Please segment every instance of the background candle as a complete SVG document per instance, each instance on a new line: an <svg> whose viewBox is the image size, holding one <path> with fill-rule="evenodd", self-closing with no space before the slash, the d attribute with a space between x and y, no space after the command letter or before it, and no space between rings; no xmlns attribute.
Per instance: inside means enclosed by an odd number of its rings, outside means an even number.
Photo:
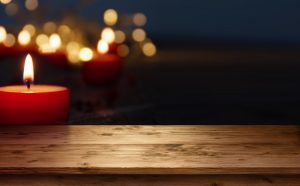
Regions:
<svg viewBox="0 0 300 186"><path fill-rule="evenodd" d="M105 85L109 84L113 82L119 77L121 70L122 65L121 62L121 58L115 54L107 53L109 50L109 44L104 40L99 40L97 47L99 54L89 61L84 63L83 66L83 77L87 84L94 85Z"/></svg>
<svg viewBox="0 0 300 186"><path fill-rule="evenodd" d="M61 52L57 51L59 52L47 53L41 53L40 56L42 60L48 62L48 63L56 65L66 69L69 67L69 63L66 55L64 52Z"/></svg>
<svg viewBox="0 0 300 186"><path fill-rule="evenodd" d="M104 54L98 56L90 61L84 63L83 66L83 77L86 83L92 85L106 85L111 83L118 79L119 75L120 76L122 64L121 63L121 58L118 56L114 54Z"/></svg>

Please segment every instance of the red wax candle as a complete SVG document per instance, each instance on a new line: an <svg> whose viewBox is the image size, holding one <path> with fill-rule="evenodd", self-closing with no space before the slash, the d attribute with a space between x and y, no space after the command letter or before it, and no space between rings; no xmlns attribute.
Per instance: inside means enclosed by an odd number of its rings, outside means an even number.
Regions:
<svg viewBox="0 0 300 186"><path fill-rule="evenodd" d="M69 67L69 63L66 55L64 52L60 52L56 51L58 52L48 53L42 53L40 54L43 60L44 60L49 63L65 68L68 68Z"/></svg>
<svg viewBox="0 0 300 186"><path fill-rule="evenodd" d="M30 54L34 53L33 54L37 53L37 49L36 46L35 46L31 44L30 45L22 46L23 45L18 45L14 48L17 48L15 49L18 54L23 55L27 53L32 53Z"/></svg>
<svg viewBox="0 0 300 186"><path fill-rule="evenodd" d="M83 77L86 82L87 83L91 85L106 85L111 83L115 81L119 76L121 72L121 66L122 66L120 57L114 54L103 54L98 56L90 61L86 62L84 62L83 67Z"/></svg>
<svg viewBox="0 0 300 186"><path fill-rule="evenodd" d="M7 47L2 44L0 44L0 58L3 58L17 55L18 54L18 50L17 47L13 46L11 47Z"/></svg>
<svg viewBox="0 0 300 186"><path fill-rule="evenodd" d="M37 85L31 86L31 82L33 81L34 77L33 63L30 55L27 55L25 62L23 78L26 83L27 87L23 85L0 87L0 124L17 124L15 125L27 124L31 125L38 124L56 124L66 122L67 120L69 109L69 90L65 87L45 85Z"/></svg>
<svg viewBox="0 0 300 186"><path fill-rule="evenodd" d="M69 90L64 87L44 85L35 85L30 87L28 90L25 85L17 85L15 86L8 86L0 88L0 124L12 124L19 125L26 124L30 125L41 124L57 124L66 122L68 117L69 109Z"/></svg>
<svg viewBox="0 0 300 186"><path fill-rule="evenodd" d="M109 44L109 48L108 52L113 54L117 53L117 50L118 44L114 42L113 42Z"/></svg>

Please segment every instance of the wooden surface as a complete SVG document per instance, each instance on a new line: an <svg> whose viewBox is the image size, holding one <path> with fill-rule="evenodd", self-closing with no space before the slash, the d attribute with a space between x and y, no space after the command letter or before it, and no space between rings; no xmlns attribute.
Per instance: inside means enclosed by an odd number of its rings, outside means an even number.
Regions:
<svg viewBox="0 0 300 186"><path fill-rule="evenodd" d="M260 175L271 174L291 175L300 173L300 131L298 126L201 126L44 126L40 127L36 126L0 126L0 174L40 174L44 173L65 174L157 174L162 175L179 174L183 175L234 174Z"/></svg>

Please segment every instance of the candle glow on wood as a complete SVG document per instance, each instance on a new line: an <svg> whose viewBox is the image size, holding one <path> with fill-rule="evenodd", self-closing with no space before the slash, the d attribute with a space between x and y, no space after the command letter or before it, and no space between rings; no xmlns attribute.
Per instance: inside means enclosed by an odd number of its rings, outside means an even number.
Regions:
<svg viewBox="0 0 300 186"><path fill-rule="evenodd" d="M25 62L23 76L24 81L27 83L28 88L30 88L30 84L34 79L34 75L33 62L32 58L30 54L29 53L26 57Z"/></svg>

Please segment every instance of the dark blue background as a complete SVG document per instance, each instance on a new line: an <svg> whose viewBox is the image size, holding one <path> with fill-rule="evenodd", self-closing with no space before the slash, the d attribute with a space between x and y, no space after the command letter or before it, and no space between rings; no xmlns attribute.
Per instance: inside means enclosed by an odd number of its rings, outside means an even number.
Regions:
<svg viewBox="0 0 300 186"><path fill-rule="evenodd" d="M146 28L150 34L155 37L167 39L193 40L198 39L212 39L246 41L261 41L300 42L300 0L211 0L207 1L201 0L186 0L188 1L179 0L118 0L86 1L86 2L92 2L90 6L84 7L74 0L58 1L41 0L40 3L46 5L47 9L46 12L51 13L54 17L59 18L66 11L75 7L84 18L89 19L100 20L102 12L108 8L115 8L122 14L128 13L143 12L148 16L148 23ZM4 12L1 15L1 22L7 22L7 18L4 17Z"/></svg>

